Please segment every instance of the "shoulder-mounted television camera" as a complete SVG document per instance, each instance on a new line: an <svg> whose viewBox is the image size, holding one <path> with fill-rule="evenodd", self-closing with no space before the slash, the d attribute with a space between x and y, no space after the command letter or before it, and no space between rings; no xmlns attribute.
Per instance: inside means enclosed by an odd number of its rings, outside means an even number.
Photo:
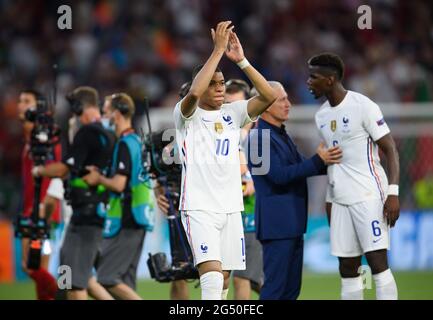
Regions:
<svg viewBox="0 0 433 320"><path fill-rule="evenodd" d="M26 111L25 115L25 119L34 124L30 138L30 154L35 166L44 164L49 158L54 156L54 145L59 143L60 135L60 129L55 123L52 112L49 110L47 100L42 97L37 97L37 102L35 107ZM16 237L30 239L30 245L27 263L28 269L38 269L40 266L40 260L43 243L49 236L49 226L46 220L39 217L39 211L42 177L34 177L34 192L33 207L31 217L24 217L20 214L17 218L15 232Z"/></svg>
<svg viewBox="0 0 433 320"><path fill-rule="evenodd" d="M192 253L185 232L178 216L178 211L180 192L182 169L179 159L174 139L174 134L170 135L165 133L174 133L174 130L152 133L148 111L147 107L146 110L149 133L143 137L143 156L144 166L151 177L157 181L160 187L164 189L165 195L170 204L167 216L169 229L171 264L169 264L166 254L161 252L152 255L150 252L147 262L151 277L159 282L167 282L184 279L199 279L198 270L194 267Z"/></svg>

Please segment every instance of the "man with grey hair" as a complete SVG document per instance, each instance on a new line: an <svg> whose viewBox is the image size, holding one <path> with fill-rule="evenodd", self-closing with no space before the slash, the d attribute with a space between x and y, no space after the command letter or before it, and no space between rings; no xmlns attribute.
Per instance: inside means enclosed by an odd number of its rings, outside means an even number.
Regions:
<svg viewBox="0 0 433 320"><path fill-rule="evenodd" d="M288 120L291 104L283 87L279 82L269 81L277 96L277 100L260 116L256 129L251 130L249 137L248 165L252 175L256 192L255 217L257 239L262 243L265 280L260 296L261 300L294 300L299 296L301 285L303 257L303 235L306 231L308 203L307 178L315 175L326 174L326 165L331 165L339 162L342 155L338 147L327 149L321 143L317 149L317 154L307 160L298 151L294 143L285 130L284 122ZM270 169L258 175L256 169L263 166ZM262 154L262 162L259 164L255 156ZM271 135L266 135L267 130ZM266 149L268 153L263 154Z"/></svg>

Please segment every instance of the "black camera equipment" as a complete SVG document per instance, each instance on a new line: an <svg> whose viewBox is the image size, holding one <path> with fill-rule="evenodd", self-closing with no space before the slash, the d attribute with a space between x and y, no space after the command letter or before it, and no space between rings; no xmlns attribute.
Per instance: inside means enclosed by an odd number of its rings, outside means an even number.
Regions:
<svg viewBox="0 0 433 320"><path fill-rule="evenodd" d="M30 145L30 154L35 166L43 165L54 154L53 150L55 144L59 143L60 137L60 129L55 123L53 115L49 108L47 100L42 96L38 96L36 106L26 111L25 116L26 120L32 122L34 126L31 132ZM38 269L40 265L41 252L43 243L49 236L49 226L46 220L39 217L39 212L42 177L34 177L34 193L32 213L30 218L24 217L20 214L17 218L15 232L16 237L23 238L30 238L30 246L27 263L27 267L34 270Z"/></svg>
<svg viewBox="0 0 433 320"><path fill-rule="evenodd" d="M164 131L152 133L148 109L148 105L146 100L145 109L149 132L147 135L143 135L143 153L144 165L151 177L157 181L165 190L165 195L169 202L169 208L167 216L169 228L170 251L172 260L170 265L165 253L160 252L153 255L149 253L147 264L152 278L159 282L167 282L184 279L199 279L198 270L194 267L192 255L185 233L178 217L178 209L180 195L181 175L182 169L178 161L173 161L177 155L173 140L167 141L163 140Z"/></svg>

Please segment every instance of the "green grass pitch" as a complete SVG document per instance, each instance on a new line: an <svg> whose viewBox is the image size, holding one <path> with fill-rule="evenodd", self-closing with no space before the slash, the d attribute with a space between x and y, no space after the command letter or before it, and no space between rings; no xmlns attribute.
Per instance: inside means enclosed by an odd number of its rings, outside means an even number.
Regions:
<svg viewBox="0 0 433 320"><path fill-rule="evenodd" d="M433 271L427 271L423 272L394 272L395 277L399 291L399 298L407 300L415 299L418 300L433 300ZM315 300L334 299L339 299L340 291L340 278L335 274L320 274L305 272L303 277L303 281L300 299L311 299ZM28 280L23 282L8 284L0 284L0 300L11 299L35 299L34 284ZM164 300L169 298L169 293L170 285L158 283L152 280L142 280L138 282L138 292L145 300ZM191 299L200 299L200 288L193 288L197 282L189 283L189 286ZM365 299L375 299L374 281L371 289L365 289ZM229 299L233 299L233 287L231 287L229 293ZM253 299L259 298L255 293Z"/></svg>

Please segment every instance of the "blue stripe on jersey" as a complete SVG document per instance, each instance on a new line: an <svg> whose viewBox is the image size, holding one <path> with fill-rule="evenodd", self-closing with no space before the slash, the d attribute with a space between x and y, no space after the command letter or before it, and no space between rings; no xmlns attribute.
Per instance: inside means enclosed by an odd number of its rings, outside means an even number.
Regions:
<svg viewBox="0 0 433 320"><path fill-rule="evenodd" d="M373 162L372 147L372 143L371 138L368 138L367 143L367 158L370 171L375 181L379 191L381 197L382 203L384 200L384 196L377 175L373 169L374 164L371 162ZM371 155L371 159L370 157Z"/></svg>
<svg viewBox="0 0 433 320"><path fill-rule="evenodd" d="M244 238L241 238L242 248L242 257L246 256L245 255L245 243Z"/></svg>

